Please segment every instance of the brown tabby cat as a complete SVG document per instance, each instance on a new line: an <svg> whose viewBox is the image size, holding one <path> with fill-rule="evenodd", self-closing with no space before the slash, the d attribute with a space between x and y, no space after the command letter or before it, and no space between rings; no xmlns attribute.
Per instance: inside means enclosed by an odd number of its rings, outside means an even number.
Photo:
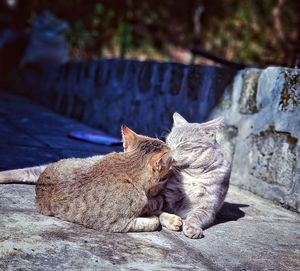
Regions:
<svg viewBox="0 0 300 271"><path fill-rule="evenodd" d="M155 231L159 226L159 217L139 217L148 202L147 195L150 189L158 183L161 177L167 174L173 161L169 154L169 149L163 141L136 134L124 125L122 129L123 142L126 153L113 153L103 156L98 156L82 159L64 159L48 166L38 179L36 187L36 206L41 213L57 217L67 221L74 222L98 230L113 232L144 231Z"/></svg>

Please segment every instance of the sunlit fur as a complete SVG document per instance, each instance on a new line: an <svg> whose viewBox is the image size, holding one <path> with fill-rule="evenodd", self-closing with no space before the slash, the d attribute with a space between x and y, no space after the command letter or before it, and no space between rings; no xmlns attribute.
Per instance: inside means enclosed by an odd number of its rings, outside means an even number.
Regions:
<svg viewBox="0 0 300 271"><path fill-rule="evenodd" d="M184 234L191 238L197 238L201 237L203 229L211 225L214 221L217 213L220 209L224 201L228 188L231 168L230 163L226 161L216 140L216 134L218 126L223 122L221 118L213 120L209 122L200 124L196 123L189 123L176 112L173 117L174 119L174 125L166 140L167 144L171 150L171 154L175 161L175 166L173 166L173 173L167 182L163 191L164 205L164 211L172 213L177 215L184 219L183 230Z"/></svg>
<svg viewBox="0 0 300 271"><path fill-rule="evenodd" d="M124 125L123 130L123 142L129 151L122 153L111 153L107 155L80 159L64 159L50 165L41 174L36 185L36 206L38 211L46 215L55 216L64 220L77 223L97 230L113 232L142 231L153 231L159 227L158 217L138 218L148 201L147 196L150 189L158 184L162 176L169 172L173 161L169 155L169 148L160 140L138 135Z"/></svg>

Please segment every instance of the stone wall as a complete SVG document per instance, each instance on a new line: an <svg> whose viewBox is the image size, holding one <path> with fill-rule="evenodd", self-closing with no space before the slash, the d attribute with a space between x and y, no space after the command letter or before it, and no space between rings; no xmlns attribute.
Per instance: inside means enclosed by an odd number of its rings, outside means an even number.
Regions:
<svg viewBox="0 0 300 271"><path fill-rule="evenodd" d="M103 59L98 61L88 62L77 62L69 63L59 66L30 66L20 72L15 88L23 91L27 95L60 113L75 118L92 126L101 128L108 131L114 135L120 136L120 125L125 124L139 132L153 136L164 136L172 126L172 114L176 111L182 114L192 121L204 121L208 116L211 110L219 101L226 87L231 83L236 72L225 68L205 66L189 66L171 63L146 62L130 61L115 59Z"/></svg>
<svg viewBox="0 0 300 271"><path fill-rule="evenodd" d="M231 182L268 199L274 200L289 208L300 211L300 142L300 71L276 67L264 69L248 69L237 72L226 68L202 66L188 66L170 63L126 61L114 59L103 59L95 62L74 62L59 66L31 66L20 72L15 81L15 88L57 112L72 117L96 127L104 129L114 135L119 135L120 125L124 123L138 132L153 136L164 136L171 127L172 123L171 116L176 110L191 122L201 122L219 115L224 115L225 123L218 137L225 151L227 158L233 161Z"/></svg>
<svg viewBox="0 0 300 271"><path fill-rule="evenodd" d="M300 105L300 70L275 67L271 67L263 70L251 69L240 71L235 78L233 88L224 93L222 101L213 111L211 115L224 115L226 124L223 128L223 140L229 159L233 159L231 182L260 196L277 201L284 206L300 211Z"/></svg>

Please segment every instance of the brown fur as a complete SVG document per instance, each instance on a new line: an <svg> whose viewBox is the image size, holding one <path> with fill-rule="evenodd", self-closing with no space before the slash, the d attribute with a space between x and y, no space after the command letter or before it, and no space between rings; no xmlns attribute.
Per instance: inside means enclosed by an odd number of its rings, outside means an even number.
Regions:
<svg viewBox="0 0 300 271"><path fill-rule="evenodd" d="M36 189L36 205L38 210L45 215L55 216L64 220L74 222L98 230L114 232L143 231L152 231L158 228L159 222L157 217L143 218L138 217L147 204L147 195L152 187L158 184L161 177L167 174L171 166L172 160L169 155L169 148L160 140L138 135L126 127L123 127L123 138L125 153L112 153L101 157L97 156L83 159L65 159L52 164L42 173L37 182Z"/></svg>

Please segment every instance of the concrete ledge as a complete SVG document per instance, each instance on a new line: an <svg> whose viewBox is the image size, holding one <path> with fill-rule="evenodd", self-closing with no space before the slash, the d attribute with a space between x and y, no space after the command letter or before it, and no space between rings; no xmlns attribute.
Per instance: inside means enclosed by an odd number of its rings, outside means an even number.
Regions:
<svg viewBox="0 0 300 271"><path fill-rule="evenodd" d="M26 185L0 185L0 270L68 270L218 270L297 270L300 264L299 227L300 218L298 214L287 211L238 188L231 186L226 202L216 225L205 231L205 238L198 240L192 240L185 237L181 232L177 233L165 230L159 232L147 233L110 234L89 229L51 217L44 216L36 212L34 204L34 186Z"/></svg>

